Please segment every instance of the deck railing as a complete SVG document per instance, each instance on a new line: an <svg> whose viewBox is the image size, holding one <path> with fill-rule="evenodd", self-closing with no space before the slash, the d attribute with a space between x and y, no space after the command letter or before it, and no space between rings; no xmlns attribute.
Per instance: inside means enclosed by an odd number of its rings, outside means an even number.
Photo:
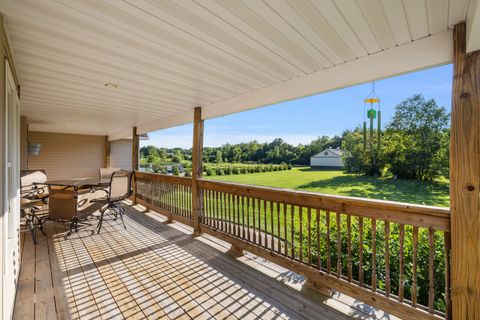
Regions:
<svg viewBox="0 0 480 320"><path fill-rule="evenodd" d="M192 220L192 179L183 177L135 172L136 189L136 196L141 202L154 208L164 214L168 216L170 220L175 220L188 221Z"/></svg>
<svg viewBox="0 0 480 320"><path fill-rule="evenodd" d="M449 277L450 241L450 217L448 209L391 202L244 185L199 179L198 184L202 201L201 232L209 233L229 242L237 249L243 249L273 261L305 276L311 285L323 290L333 289L397 316L416 319L449 318L450 310ZM193 224L191 209L191 179L161 175L137 173L137 197L140 203L164 212L172 218Z"/></svg>

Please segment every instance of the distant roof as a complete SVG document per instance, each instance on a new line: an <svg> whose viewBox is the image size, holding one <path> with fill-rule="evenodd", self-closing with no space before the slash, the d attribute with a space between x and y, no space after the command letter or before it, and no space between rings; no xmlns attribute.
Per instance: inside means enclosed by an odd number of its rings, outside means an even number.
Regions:
<svg viewBox="0 0 480 320"><path fill-rule="evenodd" d="M344 151L340 149L326 148L328 149L325 149L321 152L311 157L314 158L319 158L324 157L326 156L325 152L330 153L332 153L337 156L342 156L344 153Z"/></svg>

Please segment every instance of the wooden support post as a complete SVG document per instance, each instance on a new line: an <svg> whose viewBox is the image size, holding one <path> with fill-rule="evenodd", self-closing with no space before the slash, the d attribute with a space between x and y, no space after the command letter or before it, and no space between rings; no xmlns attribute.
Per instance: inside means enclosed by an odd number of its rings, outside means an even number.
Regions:
<svg viewBox="0 0 480 320"><path fill-rule="evenodd" d="M132 168L135 172L139 170L139 136L137 133L137 127L133 127L132 136ZM133 177L133 195L132 197L133 205L136 205L136 183L135 174Z"/></svg>
<svg viewBox="0 0 480 320"><path fill-rule="evenodd" d="M454 66L451 123L450 195L451 199L451 284L452 306L452 319L480 319L480 199L479 195L480 185L480 51L466 54L466 25L462 23L455 26L453 32Z"/></svg>
<svg viewBox="0 0 480 320"><path fill-rule="evenodd" d="M110 143L108 137L109 136L105 136L105 166L106 168L110 167Z"/></svg>
<svg viewBox="0 0 480 320"><path fill-rule="evenodd" d="M195 107L194 112L193 144L192 153L192 211L194 226L194 235L196 236L200 235L200 224L202 217L203 207L202 209L203 202L202 200L203 196L201 191L199 188L197 179L202 177L203 147L204 123L202 119L201 111L201 107Z"/></svg>

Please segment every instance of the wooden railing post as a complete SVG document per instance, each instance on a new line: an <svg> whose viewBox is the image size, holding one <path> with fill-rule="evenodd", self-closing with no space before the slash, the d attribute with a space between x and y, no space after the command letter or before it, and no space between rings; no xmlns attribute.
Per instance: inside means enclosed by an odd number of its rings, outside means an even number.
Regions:
<svg viewBox="0 0 480 320"><path fill-rule="evenodd" d="M466 28L465 23L455 25L453 33L454 67L451 124L450 194L451 202L451 270L452 319L480 319L480 199L479 195L480 179L480 51L466 54Z"/></svg>
<svg viewBox="0 0 480 320"><path fill-rule="evenodd" d="M132 168L135 172L139 170L139 136L137 133L137 127L133 127L132 134ZM133 177L134 181L133 182L133 194L132 199L134 206L136 203L136 183L135 174Z"/></svg>
<svg viewBox="0 0 480 320"><path fill-rule="evenodd" d="M204 123L202 119L201 111L201 107L196 107L194 110L193 144L192 151L192 212L194 228L194 235L200 235L200 225L202 214L202 193L198 185L198 178L201 178L202 174L203 150Z"/></svg>

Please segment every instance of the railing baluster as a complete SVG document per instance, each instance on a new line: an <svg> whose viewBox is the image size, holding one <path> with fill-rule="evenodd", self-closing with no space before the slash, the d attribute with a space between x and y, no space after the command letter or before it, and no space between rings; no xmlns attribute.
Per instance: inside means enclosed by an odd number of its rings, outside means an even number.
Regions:
<svg viewBox="0 0 480 320"><path fill-rule="evenodd" d="M235 235L238 237L240 237L240 217L239 210L238 195L233 195L234 211L234 220L236 221L235 226Z"/></svg>
<svg viewBox="0 0 480 320"><path fill-rule="evenodd" d="M341 258L341 215L338 211L336 214L336 219L337 239L337 276L340 277L341 277L342 273Z"/></svg>
<svg viewBox="0 0 480 320"><path fill-rule="evenodd" d="M231 223L231 233L234 235L236 235L236 229L237 225L236 220L236 213L235 198L234 194L229 194L229 201L230 213L231 219L230 217Z"/></svg>
<svg viewBox="0 0 480 320"><path fill-rule="evenodd" d="M209 191L207 190L203 190L203 210L202 214L203 218L201 220L201 224L211 225L209 223L209 211L210 207L209 206L210 204L208 199L209 195Z"/></svg>
<svg viewBox="0 0 480 320"><path fill-rule="evenodd" d="M177 188L177 196L178 210L178 214L182 216L184 215L183 209L182 198L182 187L184 186L178 185Z"/></svg>
<svg viewBox="0 0 480 320"><path fill-rule="evenodd" d="M376 293L377 285L377 273L376 268L377 270L376 263L376 219L372 218L371 222L372 226L372 291Z"/></svg>
<svg viewBox="0 0 480 320"><path fill-rule="evenodd" d="M256 221L256 212L255 207L256 199L254 198L252 198L252 211L253 229L253 241L256 245L257 243L257 238Z"/></svg>
<svg viewBox="0 0 480 320"><path fill-rule="evenodd" d="M221 231L225 231L225 227L224 210L224 194L223 192L219 192L219 215L220 229Z"/></svg>
<svg viewBox="0 0 480 320"><path fill-rule="evenodd" d="M347 245L348 265L348 281L351 282L352 280L352 264L351 245L351 216L349 213L347 216Z"/></svg>
<svg viewBox="0 0 480 320"><path fill-rule="evenodd" d="M322 265L321 262L320 240L321 235L320 218L320 209L316 209L316 217L317 235L317 264L318 270L321 270Z"/></svg>
<svg viewBox="0 0 480 320"><path fill-rule="evenodd" d="M359 282L360 286L363 286L364 282L364 278L363 261L363 218L359 217L358 221L359 233Z"/></svg>
<svg viewBox="0 0 480 320"><path fill-rule="evenodd" d="M312 259L311 248L312 244L311 240L311 208L307 208L307 212L308 228L308 264L311 265L312 263Z"/></svg>
<svg viewBox="0 0 480 320"><path fill-rule="evenodd" d="M404 246L405 228L404 224L400 224L399 226L400 230L399 241L399 292L398 296L400 302L403 302L404 298L404 286L405 282L404 269Z"/></svg>
<svg viewBox="0 0 480 320"><path fill-rule="evenodd" d="M265 202L260 199L258 199L258 243L261 247L263 239L262 237L264 237L264 233L262 231L262 206L264 210L265 204Z"/></svg>
<svg viewBox="0 0 480 320"><path fill-rule="evenodd" d="M391 291L390 284L390 254L389 249L390 227L390 223L389 221L385 221L385 271L385 295L390 298L390 289Z"/></svg>
<svg viewBox="0 0 480 320"><path fill-rule="evenodd" d="M327 273L330 273L331 271L331 264L330 245L330 212L328 209L326 212L326 245L327 265Z"/></svg>
<svg viewBox="0 0 480 320"><path fill-rule="evenodd" d="M274 204L271 200L269 203L270 211L269 209L270 214L271 230L271 240L270 242L271 250L274 251L274 213L273 215L274 207L273 209Z"/></svg>
<svg viewBox="0 0 480 320"><path fill-rule="evenodd" d="M434 230L431 226L428 230L429 248L429 268L428 266L429 273L428 298L428 302L429 312L432 313L434 312L434 249L435 251L434 242Z"/></svg>
<svg viewBox="0 0 480 320"><path fill-rule="evenodd" d="M291 258L294 259L295 259L295 246L294 241L295 243L294 234L294 205L292 204L290 205L291 211L291 226L290 224L291 232Z"/></svg>
<svg viewBox="0 0 480 320"><path fill-rule="evenodd" d="M416 307L417 301L417 265L418 243L418 227L413 226L413 258L412 265L413 269L412 274L412 290L411 294L412 298L412 305Z"/></svg>
<svg viewBox="0 0 480 320"><path fill-rule="evenodd" d="M217 191L215 191L213 192L214 200L214 217L215 227L218 231L219 226L218 211L218 207L219 203L218 202L218 198Z"/></svg>
<svg viewBox="0 0 480 320"><path fill-rule="evenodd" d="M287 204L285 203L283 203L283 214L284 220L283 218L284 226L284 235L283 233L284 239L284 255L286 256L288 255L287 251L288 253L287 228Z"/></svg>
<svg viewBox="0 0 480 320"><path fill-rule="evenodd" d="M240 196L241 204L241 210L242 222L242 226L241 231L242 229L241 235L242 233L242 239L246 239L246 233L245 235L246 227L245 222L246 224L245 217L245 198L244 196Z"/></svg>
<svg viewBox="0 0 480 320"><path fill-rule="evenodd" d="M263 200L263 216L264 220L263 229L263 243L265 248L268 248L268 241L267 236L268 238L267 218L267 201L265 200Z"/></svg>
<svg viewBox="0 0 480 320"><path fill-rule="evenodd" d="M447 320L451 319L451 304L450 281L450 256L451 242L450 233L446 232L444 232L444 252L445 274L445 310L446 318Z"/></svg>
<svg viewBox="0 0 480 320"><path fill-rule="evenodd" d="M276 205L277 211L276 209L277 223L277 253L281 253L281 214L280 215L281 207L282 207L281 203L277 202L277 207Z"/></svg>
<svg viewBox="0 0 480 320"><path fill-rule="evenodd" d="M213 226L212 221L212 210L213 212L212 207L212 191L207 189L207 190L204 191L208 191L207 197L208 209L208 224L209 226Z"/></svg>
<svg viewBox="0 0 480 320"><path fill-rule="evenodd" d="M232 227L231 210L230 199L230 195L229 193L225 193L225 220L227 224L226 225L226 232L230 234L232 234Z"/></svg>
<svg viewBox="0 0 480 320"><path fill-rule="evenodd" d="M299 249L299 258L300 262L303 262L303 208L301 205L299 208Z"/></svg>
<svg viewBox="0 0 480 320"><path fill-rule="evenodd" d="M246 211L247 223L247 239L250 243L251 239L251 234L250 229L251 231L250 224L250 197L247 197L246 200L246 207L247 213Z"/></svg>

